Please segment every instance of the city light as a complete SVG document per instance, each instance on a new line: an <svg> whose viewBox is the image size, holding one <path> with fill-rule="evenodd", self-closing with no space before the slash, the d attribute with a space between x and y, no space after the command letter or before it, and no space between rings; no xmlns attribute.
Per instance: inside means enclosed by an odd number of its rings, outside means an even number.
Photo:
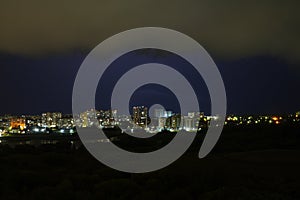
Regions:
<svg viewBox="0 0 300 200"><path fill-rule="evenodd" d="M40 115L28 116L8 116L0 117L0 136L2 137L14 134L46 134L55 133L67 135L72 135L76 133L75 127L88 128L93 127L111 129L120 128L122 133L133 133L141 131L147 132L151 134L163 131L176 132L180 131L195 132L202 130L206 130L209 127L212 120L218 120L218 116L214 116L206 115L202 112L189 112L183 115L162 109L154 109L154 115L150 118L147 107L143 106L134 106L132 109L132 116L118 115L117 110L100 110L90 109L76 116L68 115L64 115L59 112L47 112ZM273 124L278 125L288 123L300 123L299 112L284 116L273 115L267 116L266 115L262 116L248 115L243 116L233 115L228 115L224 123L225 127L262 125L267 124L271 125Z"/></svg>

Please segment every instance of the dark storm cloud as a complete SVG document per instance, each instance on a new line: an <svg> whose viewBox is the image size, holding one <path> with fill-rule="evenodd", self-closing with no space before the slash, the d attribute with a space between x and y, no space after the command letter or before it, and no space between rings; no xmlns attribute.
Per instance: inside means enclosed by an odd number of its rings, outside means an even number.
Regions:
<svg viewBox="0 0 300 200"><path fill-rule="evenodd" d="M158 26L170 28L186 33L196 39L207 49L220 57L233 58L251 56L259 54L281 56L287 59L299 61L300 49L300 25L299 2L294 0L280 1L274 0L246 1L230 0L226 1L220 0L195 1L175 0L170 1L154 0L138 0L128 1L118 0L87 1L67 0L51 1L29 0L25 1L7 0L2 0L0 4L0 51L13 53L34 55L64 52L75 49L90 49L111 35L127 29L145 26Z"/></svg>

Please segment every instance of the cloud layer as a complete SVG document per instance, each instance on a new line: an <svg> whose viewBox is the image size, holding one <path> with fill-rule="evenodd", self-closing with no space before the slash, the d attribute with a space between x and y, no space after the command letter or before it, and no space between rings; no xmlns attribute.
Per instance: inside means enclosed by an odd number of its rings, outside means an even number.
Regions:
<svg viewBox="0 0 300 200"><path fill-rule="evenodd" d="M276 0L246 1L230 0L226 1L220 0L189 0L185 1L181 0L166 1L158 0L134 0L130 1L114 0L101 0L89 1L67 0L51 1L29 0L25 1L9 0L0 0L0 51L16 54L35 55L65 52L76 49L90 49L108 37L122 31L133 28L147 26L157 26L175 29L193 37L209 51L218 56L228 58L237 58L256 55L269 55L280 56L292 61L300 61L300 26L299 1L292 0L282 1Z"/></svg>

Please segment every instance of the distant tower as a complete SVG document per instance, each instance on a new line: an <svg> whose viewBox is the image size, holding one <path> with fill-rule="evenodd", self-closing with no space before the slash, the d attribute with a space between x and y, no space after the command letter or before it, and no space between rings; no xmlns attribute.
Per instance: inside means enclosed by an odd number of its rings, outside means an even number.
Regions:
<svg viewBox="0 0 300 200"><path fill-rule="evenodd" d="M173 116L167 118L167 128L171 131L178 131L180 129L181 121L181 115L179 114L176 114L172 115Z"/></svg>
<svg viewBox="0 0 300 200"><path fill-rule="evenodd" d="M150 119L148 117L148 108L143 106L135 106L137 107L133 107L132 119L134 124L141 127L148 127L146 126L150 123Z"/></svg>
<svg viewBox="0 0 300 200"><path fill-rule="evenodd" d="M164 117L160 117L158 120L158 130L160 131L166 127L167 120L168 119Z"/></svg>
<svg viewBox="0 0 300 200"><path fill-rule="evenodd" d="M184 119L183 124L184 125L183 129L187 131L193 131L197 130L197 120L196 118L192 118L187 116L184 116L183 121Z"/></svg>

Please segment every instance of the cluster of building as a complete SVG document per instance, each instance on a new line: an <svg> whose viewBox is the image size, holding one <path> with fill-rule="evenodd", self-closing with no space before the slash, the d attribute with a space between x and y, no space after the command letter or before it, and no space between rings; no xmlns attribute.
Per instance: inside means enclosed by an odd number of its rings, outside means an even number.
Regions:
<svg viewBox="0 0 300 200"><path fill-rule="evenodd" d="M117 118L115 110L105 111L100 111L92 109L82 113L77 116L70 115L65 115L60 112L51 112L43 113L40 115L30 115L14 116L10 115L0 116L0 136L11 134L24 134L47 133L72 134L76 133L76 126L84 128L99 125L100 128L113 128L117 125L116 120Z"/></svg>
<svg viewBox="0 0 300 200"><path fill-rule="evenodd" d="M167 130L173 132L181 130L192 131L197 131L202 128L207 127L210 120L215 117L205 116L203 112L191 112L186 116L182 116L171 111L166 111L163 109L155 109L155 113L154 116L149 116L149 111L147 107L143 106L136 106L132 108L132 115L118 115L117 110L100 111L93 109L86 111L75 117L75 124L79 127L85 128L88 127L97 126L100 128L110 128L119 127L124 132L133 132L137 131L158 132L163 130Z"/></svg>
<svg viewBox="0 0 300 200"><path fill-rule="evenodd" d="M49 112L45 113L42 113L42 115L27 115L17 116L7 115L0 117L0 135L6 134L10 134L41 133L68 133L72 134L75 132L74 121L72 115L64 115L59 112Z"/></svg>
<svg viewBox="0 0 300 200"><path fill-rule="evenodd" d="M106 111L102 110L98 110L92 109L84 112L77 116L74 116L76 126L84 128L95 126L99 126L99 128L114 128L117 124L117 110L108 110Z"/></svg>
<svg viewBox="0 0 300 200"><path fill-rule="evenodd" d="M203 112L190 112L185 116L161 109L154 109L154 115L149 118L148 108L143 106L133 107L132 114L132 124L127 124L130 126L123 126L122 123L124 121L120 120L119 123L120 127L125 128L125 133L129 128L132 133L133 131L141 128L149 132L158 132L163 130L167 130L172 132L176 132L180 130L191 131L197 131L202 128L207 127L209 120L213 117L205 116Z"/></svg>
<svg viewBox="0 0 300 200"><path fill-rule="evenodd" d="M222 124L218 124L220 120L219 116L208 116L201 112L188 112L187 115L182 115L162 109L154 109L154 113L150 116L148 107L143 106L136 106L132 108L131 115L118 115L117 110L102 111L92 110L87 111L81 114L80 115L75 122L78 127L89 127L97 125L100 128L112 128L117 126L124 132L131 132L131 133L143 131L155 133L165 130L172 132L182 131L195 132L206 128L210 125L212 120L214 120L216 126L220 125ZM244 116L230 115L226 116L224 125L229 127L232 126L241 126L274 124L275 125L287 123L300 123L300 111L294 114L282 116L273 115L259 116L250 115Z"/></svg>
<svg viewBox="0 0 300 200"><path fill-rule="evenodd" d="M133 133L136 131L157 132L165 130L172 132L175 132L183 130L189 132L195 132L207 128L212 120L218 121L218 116L207 116L202 112L189 112L185 115L176 114L171 111L167 111L163 109L154 109L154 113L153 116L149 116L149 111L147 107L143 106L134 106L131 115L118 115L117 110L109 110L105 111L92 109L75 116L71 115L64 115L59 112L52 112L42 113L42 115L26 116L15 116L7 115L0 117L0 135L11 134L18 134L49 133L74 134L76 131L75 127L87 128L96 126L99 128L112 128L119 127L124 132L129 132ZM224 126L260 125L290 123L300 123L300 111L294 114L283 116L245 116L227 115Z"/></svg>

